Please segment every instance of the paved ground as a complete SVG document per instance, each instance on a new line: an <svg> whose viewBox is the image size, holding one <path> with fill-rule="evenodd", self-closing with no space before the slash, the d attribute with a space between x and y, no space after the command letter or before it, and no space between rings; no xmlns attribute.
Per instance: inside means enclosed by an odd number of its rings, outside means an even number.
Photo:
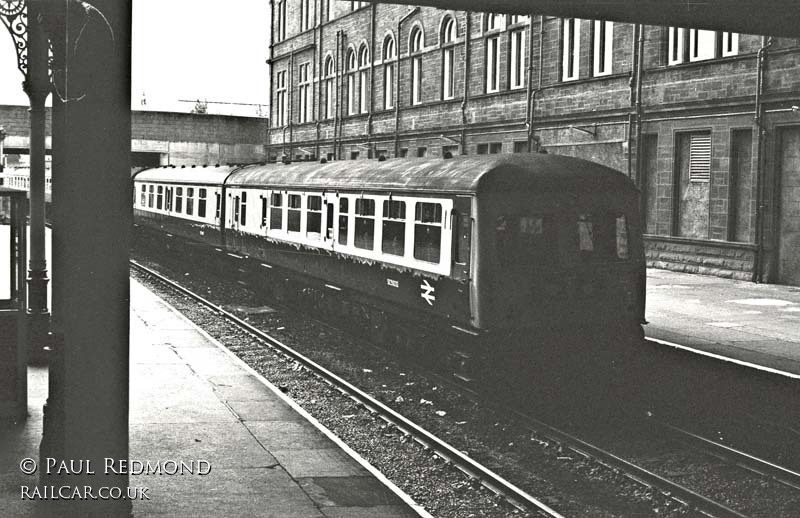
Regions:
<svg viewBox="0 0 800 518"><path fill-rule="evenodd" d="M275 388L142 286L132 280L130 423L130 458L148 461L207 461L207 466L195 462L196 474L131 476L130 486L148 486L149 501L134 501L134 517L167 516L207 516L297 518L404 518L428 515L402 493ZM36 485L36 478L20 473L20 460L26 457L37 459L42 423L42 408L47 392L47 375L43 369L30 369L30 418L21 426L0 426L0 516L35 516L36 504L20 499L20 485ZM68 505L59 509L59 515L69 511Z"/></svg>
<svg viewBox="0 0 800 518"><path fill-rule="evenodd" d="M753 283L692 274L650 269L648 275L646 319L650 322L644 329L647 336L687 346L780 370L800 375L800 287Z"/></svg>

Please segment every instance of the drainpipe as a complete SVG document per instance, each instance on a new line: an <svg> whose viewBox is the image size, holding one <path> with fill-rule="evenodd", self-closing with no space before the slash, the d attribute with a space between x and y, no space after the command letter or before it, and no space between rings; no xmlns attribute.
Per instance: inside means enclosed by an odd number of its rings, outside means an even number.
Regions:
<svg viewBox="0 0 800 518"><path fill-rule="evenodd" d="M533 152L535 109L535 101L542 88L542 59L544 28L544 15L539 15L539 53L538 64L539 70L537 87L534 91L532 84L533 80L533 59L532 61L533 52L532 15L529 25L529 54L528 81L527 110L526 115L527 119L526 124L528 135L528 152Z"/></svg>
<svg viewBox="0 0 800 518"><path fill-rule="evenodd" d="M471 18L471 12L465 12L466 24L464 48L465 69L464 76L464 87L461 106L462 126L460 142L460 149L461 155L466 155L467 151L466 145L467 123L468 125L466 110L469 97L470 62Z"/></svg>
<svg viewBox="0 0 800 518"><path fill-rule="evenodd" d="M314 13L319 16L319 20L315 20L315 38L318 42L316 47L317 57L317 68L316 72L318 93L317 98L317 114L315 126L316 135L315 142L315 156L318 161L320 158L320 145L321 123L323 116L323 106L322 99L324 66L323 63L323 29L321 13ZM315 2L315 11L321 4Z"/></svg>
<svg viewBox="0 0 800 518"><path fill-rule="evenodd" d="M291 162L293 154L293 120L294 94L295 90L293 81L295 62L295 50L293 50L290 55L289 66L289 73L288 84L289 94L288 99L289 105L287 125L289 130L289 151L288 158Z"/></svg>
<svg viewBox="0 0 800 518"><path fill-rule="evenodd" d="M367 149L372 149L373 118L374 108L374 73L376 28L376 14L377 4L373 3L371 6L371 18L370 22L371 32L371 40L369 52L369 60L370 88L369 111L367 123L367 145L371 147Z"/></svg>
<svg viewBox="0 0 800 518"><path fill-rule="evenodd" d="M763 282L764 229L764 212L766 208L764 197L764 185L766 169L763 163L765 138L766 131L763 125L763 113L762 98L764 86L764 77L766 61L766 52L773 43L773 38L764 36L762 40L762 45L757 54L757 87L755 95L754 118L754 124L757 132L756 181L756 211L755 238L756 248L752 276L752 282Z"/></svg>
<svg viewBox="0 0 800 518"><path fill-rule="evenodd" d="M335 65L335 73L334 75L336 83L335 94L334 125L333 144L333 154L335 160L339 158L338 145L338 129L340 122L340 97L341 93L340 62L340 54L342 35L342 31L340 28L336 33L336 45L334 57Z"/></svg>
<svg viewBox="0 0 800 518"><path fill-rule="evenodd" d="M642 103L643 75L644 70L643 65L644 48L645 38L644 34L645 28L643 24L637 24L638 37L637 46L636 69L635 73L636 81L635 114L636 131L635 142L636 146L635 171L635 183L637 187L641 187L641 151L642 147L641 143L643 107ZM631 150L629 146L629 158Z"/></svg>
<svg viewBox="0 0 800 518"><path fill-rule="evenodd" d="M399 125L400 111L399 106L400 98L399 94L400 88L400 35L402 23L420 10L418 6L410 10L402 17L398 20L396 36L397 58L397 65L395 87L395 124L394 137L395 157L399 157Z"/></svg>
<svg viewBox="0 0 800 518"><path fill-rule="evenodd" d="M267 161L269 159L272 148L272 144L271 140L272 136L272 128L274 123L273 112L273 107L275 103L273 101L273 86L274 82L273 77L273 69L274 47L273 38L270 38L269 51L269 57L267 61L269 68L269 88L270 104L269 117L266 134L267 140ZM270 4L271 20L274 20L274 1L270 0Z"/></svg>

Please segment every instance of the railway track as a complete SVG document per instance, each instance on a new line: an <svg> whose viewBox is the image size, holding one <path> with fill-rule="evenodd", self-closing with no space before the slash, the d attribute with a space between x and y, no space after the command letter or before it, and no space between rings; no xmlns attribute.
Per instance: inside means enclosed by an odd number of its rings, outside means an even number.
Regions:
<svg viewBox="0 0 800 518"><path fill-rule="evenodd" d="M134 263L135 268L148 273L167 285L209 307L269 346L282 352L301 364L310 372L352 399L374 416L396 428L419 444L462 472L471 480L484 486L519 509L537 516L560 516L557 512L513 484L484 467L342 379L320 366L219 307L153 271ZM493 405L529 428L530 431L548 439L584 458L589 458L615 472L622 474L635 483L672 500L693 511L695 515L723 518L744 518L745 515L700 493L583 440L569 433L531 417L521 410L510 408L501 402L491 400L461 384L437 374L426 371L439 384L455 386L472 399ZM693 441L693 447L735 466L746 469L767 479L776 481L796 490L800 484L798 474L757 458L721 445L712 446L712 441L696 436L692 438L680 429L673 427L672 434L682 435L684 442Z"/></svg>
<svg viewBox="0 0 800 518"><path fill-rule="evenodd" d="M131 264L133 268L155 279L174 290L213 310L223 318L246 332L274 350L289 357L315 376L336 389L377 418L396 428L426 450L430 451L461 472L475 484L479 484L507 501L519 510L538 516L557 518L564 518L559 513L542 502L434 435L315 362L208 300L155 271L132 260Z"/></svg>

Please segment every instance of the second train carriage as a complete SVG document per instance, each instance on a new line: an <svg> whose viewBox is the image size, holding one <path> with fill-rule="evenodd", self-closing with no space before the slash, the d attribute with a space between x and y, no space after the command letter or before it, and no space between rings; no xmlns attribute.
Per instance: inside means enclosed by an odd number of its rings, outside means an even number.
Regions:
<svg viewBox="0 0 800 518"><path fill-rule="evenodd" d="M267 285L277 289L287 279L315 295L317 305L340 312L353 310L384 338L416 340L433 337L458 358L504 356L507 361L527 363L548 342L548 355L571 351L566 344L588 338L635 341L640 335L644 316L645 274L637 191L627 176L600 165L574 158L535 154L437 159L406 159L189 168L164 167L145 170L135 175L137 221L250 259Z"/></svg>

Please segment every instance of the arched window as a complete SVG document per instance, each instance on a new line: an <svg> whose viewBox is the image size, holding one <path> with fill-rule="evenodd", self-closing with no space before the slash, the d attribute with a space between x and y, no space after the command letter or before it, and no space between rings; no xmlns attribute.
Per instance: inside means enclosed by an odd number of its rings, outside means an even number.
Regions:
<svg viewBox="0 0 800 518"><path fill-rule="evenodd" d="M412 54L411 63L411 101L412 105L421 104L421 79L422 57L420 54L423 48L423 35L422 30L418 27L414 27L411 32L410 41L410 53Z"/></svg>
<svg viewBox="0 0 800 518"><path fill-rule="evenodd" d="M396 61L397 55L395 41L393 35L389 35L385 38L382 53L384 65L384 109L390 109L394 107L394 85L396 70Z"/></svg>
<svg viewBox="0 0 800 518"><path fill-rule="evenodd" d="M362 45L359 51L359 111L361 113L367 113L367 77L369 65L369 53L366 45Z"/></svg>
<svg viewBox="0 0 800 518"><path fill-rule="evenodd" d="M499 48L499 34L493 32L502 28L502 22L503 16L497 15L493 13L486 13L484 20L484 30L486 35L486 60L485 89L486 93L498 92L500 87L499 81L500 77Z"/></svg>
<svg viewBox="0 0 800 518"><path fill-rule="evenodd" d="M357 71L356 53L352 48L347 52L346 67L348 74L347 80L348 98L348 114L351 115L356 113L356 108L355 104L356 100L355 81L355 75Z"/></svg>
<svg viewBox="0 0 800 518"><path fill-rule="evenodd" d="M442 33L440 38L442 49L442 99L446 100L454 98L454 71L455 51L454 44L456 37L456 23L454 17L447 16L442 25Z"/></svg>
<svg viewBox="0 0 800 518"><path fill-rule="evenodd" d="M324 74L325 72L325 86L326 100L325 117L329 119L334 117L334 96L335 72L334 61L332 57L328 56L325 63Z"/></svg>

